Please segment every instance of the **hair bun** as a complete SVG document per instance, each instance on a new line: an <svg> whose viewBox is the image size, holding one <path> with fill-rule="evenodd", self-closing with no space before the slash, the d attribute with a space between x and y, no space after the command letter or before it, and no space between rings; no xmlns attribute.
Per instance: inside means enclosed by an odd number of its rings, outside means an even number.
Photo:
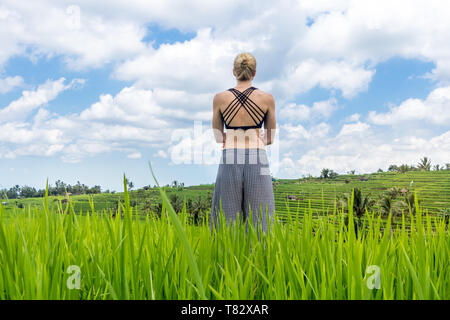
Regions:
<svg viewBox="0 0 450 320"><path fill-rule="evenodd" d="M234 63L234 70L236 74L237 79L240 80L249 80L253 77L256 70L256 61L254 57L249 53L241 53L236 56Z"/></svg>

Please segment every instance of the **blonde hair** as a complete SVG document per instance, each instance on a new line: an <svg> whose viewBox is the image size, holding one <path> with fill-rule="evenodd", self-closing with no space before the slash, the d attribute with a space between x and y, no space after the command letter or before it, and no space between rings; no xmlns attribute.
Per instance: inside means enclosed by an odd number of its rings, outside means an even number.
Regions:
<svg viewBox="0 0 450 320"><path fill-rule="evenodd" d="M256 71L256 60L255 58L252 54L245 52L237 55L234 61L234 70L236 77L237 80L242 81L251 80L254 75Z"/></svg>

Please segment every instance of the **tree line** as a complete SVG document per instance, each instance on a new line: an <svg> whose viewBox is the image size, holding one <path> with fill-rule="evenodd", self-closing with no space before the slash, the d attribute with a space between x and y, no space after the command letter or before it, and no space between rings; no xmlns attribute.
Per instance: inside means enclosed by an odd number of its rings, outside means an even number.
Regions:
<svg viewBox="0 0 450 320"><path fill-rule="evenodd" d="M51 196L66 195L66 192L73 195L86 194L97 194L102 193L101 186L97 185L90 187L77 181L77 184L73 185L67 184L60 180L57 180L54 186L49 184L48 190L48 194ZM33 187L27 186L22 186L16 185L8 189L0 189L0 198L5 199L15 199L37 197L45 197L45 189L37 189ZM105 193L110 193L110 191L106 189Z"/></svg>
<svg viewBox="0 0 450 320"><path fill-rule="evenodd" d="M420 161L416 166L413 165L403 164L399 166L393 164L388 167L387 172L395 172L404 173L410 171L435 171L450 170L450 162L443 165L436 164L432 167L431 160L427 157L423 157ZM332 169L324 168L321 171L320 179L331 179L336 178L339 174L335 172ZM355 175L355 170L347 171L347 174ZM377 172L380 173L384 171L380 168ZM307 178L313 178L310 174Z"/></svg>

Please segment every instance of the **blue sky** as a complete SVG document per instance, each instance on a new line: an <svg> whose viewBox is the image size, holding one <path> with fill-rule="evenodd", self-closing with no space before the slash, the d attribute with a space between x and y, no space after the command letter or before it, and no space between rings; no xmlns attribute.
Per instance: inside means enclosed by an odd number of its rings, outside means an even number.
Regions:
<svg viewBox="0 0 450 320"><path fill-rule="evenodd" d="M11 1L0 1L0 29L9 31L0 35L0 189L17 184L42 188L48 176L50 184L59 179L71 184L79 181L88 185L101 185L103 189L120 190L123 172L139 187L154 183L147 164L151 161L160 183L165 184L175 180L191 185L215 182L217 163L181 163L173 156L190 142L195 123L201 123L204 130L209 129L213 94L236 85L231 73L233 57L241 51L253 52L258 64L254 86L273 94L276 100L278 135L276 144L268 148L273 175L282 178L299 178L307 174L319 175L322 168L329 168L339 173L355 170L358 174L387 169L390 164L417 164L424 155L440 166L450 162L450 40L450 26L444 13L450 10L444 6L423 12L428 3L420 0L412 10L401 10L408 2L379 1L382 10L374 10L367 1L307 1L257 2L261 5L213 2L203 6L195 1L188 9L181 0L144 4L138 1L108 3L36 1L31 8L24 8ZM220 148L207 132L194 143L202 148L219 152ZM178 140L175 133L184 130L189 134Z"/></svg>

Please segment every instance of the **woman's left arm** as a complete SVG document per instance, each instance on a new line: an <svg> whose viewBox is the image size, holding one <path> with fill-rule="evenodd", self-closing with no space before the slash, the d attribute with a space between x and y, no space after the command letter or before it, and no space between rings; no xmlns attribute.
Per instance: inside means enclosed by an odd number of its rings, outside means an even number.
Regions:
<svg viewBox="0 0 450 320"><path fill-rule="evenodd" d="M215 138L216 142L218 143L222 143L222 147L224 147L225 143L226 133L224 133L224 126L222 117L220 111L220 98L219 94L214 95L213 104L213 110L212 125Z"/></svg>

